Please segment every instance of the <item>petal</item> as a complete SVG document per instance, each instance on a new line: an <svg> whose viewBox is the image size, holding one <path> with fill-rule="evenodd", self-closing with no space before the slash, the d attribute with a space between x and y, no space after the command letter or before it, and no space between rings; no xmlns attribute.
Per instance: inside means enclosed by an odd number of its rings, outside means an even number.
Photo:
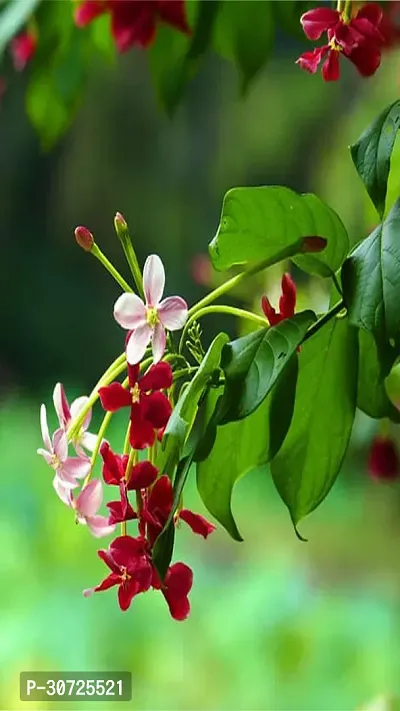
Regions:
<svg viewBox="0 0 400 711"><path fill-rule="evenodd" d="M374 74L379 67L381 62L381 52L375 45L368 44L356 47L349 55L347 55L351 62L356 66L359 73L364 77L368 77Z"/></svg>
<svg viewBox="0 0 400 711"><path fill-rule="evenodd" d="M40 410L40 421L42 437L45 446L48 451L52 452L53 450L48 427L47 421L47 417L46 406L42 403Z"/></svg>
<svg viewBox="0 0 400 711"><path fill-rule="evenodd" d="M64 484L57 474L56 475L53 480L53 486L58 496L65 505L72 507L71 489L65 486Z"/></svg>
<svg viewBox="0 0 400 711"><path fill-rule="evenodd" d="M274 326L282 320L280 314L277 314L274 308L271 304L268 298L264 295L261 300L261 306L264 314L269 322L270 326Z"/></svg>
<svg viewBox="0 0 400 711"><path fill-rule="evenodd" d="M109 550L113 560L119 566L133 569L139 559L144 555L145 549L145 543L144 539L137 537L137 538L127 535L117 537L114 541L111 542Z"/></svg>
<svg viewBox="0 0 400 711"><path fill-rule="evenodd" d="M139 364L131 365L128 364L127 366L129 385L130 389L134 387L138 381L139 376L140 368ZM129 339L128 338L126 345L127 345Z"/></svg>
<svg viewBox="0 0 400 711"><path fill-rule="evenodd" d="M89 458L84 459L81 457L68 457L63 463L62 467L62 471L71 477L79 479L86 477L89 472L91 468L91 463Z"/></svg>
<svg viewBox="0 0 400 711"><path fill-rule="evenodd" d="M118 590L118 599L120 608L122 611L126 611L130 607L133 597L140 592L139 585L136 581L131 578L121 583Z"/></svg>
<svg viewBox="0 0 400 711"><path fill-rule="evenodd" d="M356 16L355 20L363 19L366 20L376 29L378 28L381 22L383 17L383 13L382 9L379 4L370 2L361 7Z"/></svg>
<svg viewBox="0 0 400 711"><path fill-rule="evenodd" d="M74 15L75 24L79 27L84 27L97 17L105 12L107 8L105 3L101 0L86 0L78 6L75 10Z"/></svg>
<svg viewBox="0 0 400 711"><path fill-rule="evenodd" d="M114 306L114 318L120 326L126 329L134 329L145 324L146 322L146 308L142 300L136 294L128 293L123 293L117 300Z"/></svg>
<svg viewBox="0 0 400 711"><path fill-rule="evenodd" d="M77 512L86 518L95 516L102 503L103 496L101 480L93 479L85 486L84 486L76 500L76 506Z"/></svg>
<svg viewBox="0 0 400 711"><path fill-rule="evenodd" d="M56 456L60 462L64 462L68 456L68 442L66 432L62 429L57 429L53 435L53 441L52 448Z"/></svg>
<svg viewBox="0 0 400 711"><path fill-rule="evenodd" d="M316 48L312 51L308 51L302 54L296 61L302 69L307 71L313 74L317 72L320 63L322 58L326 54L329 49L328 44L320 48Z"/></svg>
<svg viewBox="0 0 400 711"><path fill-rule="evenodd" d="M128 503L124 510L124 508L121 501L114 501L106 504L110 512L108 520L109 523L112 524L120 523L124 521L132 520L137 519L137 515L130 504Z"/></svg>
<svg viewBox="0 0 400 711"><path fill-rule="evenodd" d="M281 284L282 294L280 298L279 305L280 313L284 319L289 318L293 316L295 312L296 300L296 286L294 282L289 273L285 273L282 278Z"/></svg>
<svg viewBox="0 0 400 711"><path fill-rule="evenodd" d="M182 563L176 563L170 567L165 576L165 587L162 591L169 607L171 616L176 620L181 621L187 618L190 612L190 604L187 596L191 589L193 582L193 574L190 568L186 565Z"/></svg>
<svg viewBox="0 0 400 711"><path fill-rule="evenodd" d="M165 284L165 273L163 264L159 256L155 255L150 255L146 260L143 272L143 286L146 298L147 305L154 307L158 305L162 297Z"/></svg>
<svg viewBox="0 0 400 711"><path fill-rule="evenodd" d="M171 415L172 407L166 395L158 391L157 391L148 395L143 395L141 400L142 406L142 411L144 419L150 423L154 429L159 429L164 427L167 423Z"/></svg>
<svg viewBox="0 0 400 711"><path fill-rule="evenodd" d="M166 332L164 326L159 322L155 325L152 337L152 348L153 360L155 364L159 362L164 354L166 343Z"/></svg>
<svg viewBox="0 0 400 711"><path fill-rule="evenodd" d="M147 508L151 515L155 517L160 524L164 525L171 511L173 503L173 491L171 479L166 475L162 475L155 483L150 493L147 504Z"/></svg>
<svg viewBox="0 0 400 711"><path fill-rule="evenodd" d="M79 485L75 477L71 475L64 471L63 467L61 467L57 469L56 474L65 488L73 489L79 486Z"/></svg>
<svg viewBox="0 0 400 711"><path fill-rule="evenodd" d="M111 555L110 550L101 549L97 551L97 553L100 559L104 561L109 568L116 574L118 574L121 572L119 566L117 566Z"/></svg>
<svg viewBox="0 0 400 711"><path fill-rule="evenodd" d="M154 428L152 426L142 415L142 407L138 404L133 404L131 412L130 435L130 443L133 448L141 450L153 445L155 438Z"/></svg>
<svg viewBox="0 0 400 711"><path fill-rule="evenodd" d="M54 389L53 394L53 400L54 406L58 419L60 428L65 429L71 419L71 414L69 404L65 392L63 385L61 383L57 383Z"/></svg>
<svg viewBox="0 0 400 711"><path fill-rule="evenodd" d="M103 459L103 465L102 472L105 483L109 485L119 485L120 482L124 475L125 469L122 462L122 457L116 454L112 451L108 442L104 441L100 448L100 453Z"/></svg>
<svg viewBox="0 0 400 711"><path fill-rule="evenodd" d="M322 70L322 74L325 81L335 81L339 79L340 75L339 52L333 50L329 52L328 57L324 63Z"/></svg>
<svg viewBox="0 0 400 711"><path fill-rule="evenodd" d="M172 386L173 378L172 369L169 363L163 362L151 366L147 372L142 376L139 382L140 391L145 392L167 389Z"/></svg>
<svg viewBox="0 0 400 711"><path fill-rule="evenodd" d="M46 462L49 466L53 465L54 458L53 460L54 455L46 450L41 448L37 448L37 454L43 456Z"/></svg>
<svg viewBox="0 0 400 711"><path fill-rule="evenodd" d="M90 399L86 396L82 396L77 398L72 402L70 410L71 412L71 418L75 419L87 404ZM83 430L86 430L89 425L91 420L92 412L91 407L86 414L84 419L82 425Z"/></svg>
<svg viewBox="0 0 400 711"><path fill-rule="evenodd" d="M157 7L160 19L186 34L190 34L190 28L187 22L185 10L185 4L184 0L176 0L172 2L169 0L158 0Z"/></svg>
<svg viewBox="0 0 400 711"><path fill-rule="evenodd" d="M88 451L93 452L96 446L97 440L97 435L93 433L88 432L84 432L82 436L80 441L83 447L85 447Z"/></svg>
<svg viewBox="0 0 400 711"><path fill-rule="evenodd" d="M183 328L187 319L188 307L184 299L178 296L165 298L158 306L157 311L161 323L169 330L178 330Z"/></svg>
<svg viewBox="0 0 400 711"><path fill-rule="evenodd" d="M98 515L86 517L86 520L88 527L93 536L97 538L103 537L112 533L115 531L115 524L110 524L108 517Z"/></svg>
<svg viewBox="0 0 400 711"><path fill-rule="evenodd" d="M132 468L127 485L129 490L137 490L147 488L156 480L158 473L158 469L147 460L145 460L140 462Z"/></svg>
<svg viewBox="0 0 400 711"><path fill-rule="evenodd" d="M300 19L304 32L309 39L318 40L324 32L325 32L330 28L335 26L340 20L340 15L338 11L327 7L321 7L310 10L302 15Z"/></svg>
<svg viewBox="0 0 400 711"><path fill-rule="evenodd" d="M127 362L131 365L135 365L140 362L143 357L147 347L151 339L152 329L146 322L145 324L137 328L133 331L126 348L126 354Z"/></svg>
<svg viewBox="0 0 400 711"><path fill-rule="evenodd" d="M212 523L208 522L205 518L200 515L193 512L187 509L182 509L179 514L179 518L187 523L194 533L200 535L205 539L207 538L209 534L213 532L216 528Z"/></svg>
<svg viewBox="0 0 400 711"><path fill-rule="evenodd" d="M121 384L117 382L114 382L107 386L99 389L99 395L102 406L105 411L114 412L123 407L130 407L132 399L128 389L123 388Z"/></svg>

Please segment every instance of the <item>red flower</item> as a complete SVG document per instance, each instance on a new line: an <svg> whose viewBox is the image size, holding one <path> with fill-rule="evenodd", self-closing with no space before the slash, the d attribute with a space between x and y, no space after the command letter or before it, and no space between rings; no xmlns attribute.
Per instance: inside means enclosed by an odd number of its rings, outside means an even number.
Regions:
<svg viewBox="0 0 400 711"><path fill-rule="evenodd" d="M192 587L193 581L193 574L191 569L181 561L170 566L165 576L164 584L161 589L169 608L172 618L178 621L182 621L186 619L190 612L190 604L188 599L188 595Z"/></svg>
<svg viewBox="0 0 400 711"><path fill-rule="evenodd" d="M297 61L300 67L312 73L316 72L322 60L326 57L322 67L323 78L327 81L335 81L340 77L339 57L341 53L345 56L355 65L362 76L369 76L375 73L380 64L381 58L381 49L385 39L379 29L383 14L382 10L377 3L369 3L361 7L353 18L347 19L344 14L329 8L316 8L305 13L300 19L306 36L311 40L319 39L323 33L327 33L328 44L302 54Z"/></svg>
<svg viewBox="0 0 400 711"><path fill-rule="evenodd" d="M36 36L31 32L24 32L14 38L11 42L10 46L14 67L18 71L22 71L35 54L37 43Z"/></svg>
<svg viewBox="0 0 400 711"><path fill-rule="evenodd" d="M120 608L123 612L129 608L134 596L149 589L153 578L152 566L146 555L145 542L140 538L134 538L130 536L120 536L111 543L108 550L99 550L98 555L112 571L101 583L92 589L84 591L84 595L88 596L95 592L106 590L113 586L118 585L118 599Z"/></svg>
<svg viewBox="0 0 400 711"><path fill-rule="evenodd" d="M130 424L130 444L135 449L143 449L153 445L155 438L155 431L166 426L172 410L169 400L160 390L169 388L172 383L172 369L168 363L162 362L151 366L147 373L139 379L139 365L128 366L129 390L124 389L120 383L116 382L99 389L99 394L102 405L105 410L113 412L125 407L131 407Z"/></svg>
<svg viewBox="0 0 400 711"><path fill-rule="evenodd" d="M399 456L395 444L389 437L378 436L373 440L368 459L368 469L371 476L376 479L391 481L397 479L400 473L400 467Z"/></svg>
<svg viewBox="0 0 400 711"><path fill-rule="evenodd" d="M187 34L191 33L187 23L184 0L86 0L75 10L75 22L80 27L85 26L101 14L108 12L111 16L111 31L119 52L124 52L136 45L144 48L150 45L155 38L157 22L163 22L172 26L178 30Z"/></svg>
<svg viewBox="0 0 400 711"><path fill-rule="evenodd" d="M282 320L293 317L295 312L296 300L296 286L289 273L283 275L281 283L282 294L279 301L279 312L277 313L266 296L263 296L261 302L262 309L271 326L274 326L282 321Z"/></svg>

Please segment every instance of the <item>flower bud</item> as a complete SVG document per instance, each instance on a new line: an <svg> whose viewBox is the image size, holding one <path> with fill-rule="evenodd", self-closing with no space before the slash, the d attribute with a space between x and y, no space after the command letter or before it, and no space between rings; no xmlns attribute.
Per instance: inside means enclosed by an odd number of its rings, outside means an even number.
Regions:
<svg viewBox="0 0 400 711"><path fill-rule="evenodd" d="M373 441L371 447L368 460L368 470L372 478L389 481L392 481L398 478L400 473L400 465L398 453L394 442L391 438L382 436L376 436Z"/></svg>
<svg viewBox="0 0 400 711"><path fill-rule="evenodd" d="M313 253L320 252L324 250L327 244L327 240L325 238L318 236L312 236L303 238L302 251L306 253Z"/></svg>
<svg viewBox="0 0 400 711"><path fill-rule="evenodd" d="M115 230L117 235L120 240L125 240L128 235L128 226L126 220L120 212L117 212L114 219L114 224Z"/></svg>
<svg viewBox="0 0 400 711"><path fill-rule="evenodd" d="M92 250L94 243L94 238L92 234L86 227L82 226L78 226L74 232L76 240L79 246L84 250L88 252Z"/></svg>

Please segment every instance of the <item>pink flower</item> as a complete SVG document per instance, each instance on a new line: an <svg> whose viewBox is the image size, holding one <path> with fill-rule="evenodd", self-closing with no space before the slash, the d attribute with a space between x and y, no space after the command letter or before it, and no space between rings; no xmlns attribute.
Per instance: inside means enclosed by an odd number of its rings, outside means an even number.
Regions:
<svg viewBox="0 0 400 711"><path fill-rule="evenodd" d="M36 451L44 457L45 461L53 468L56 473L54 483L57 493L59 484L68 489L75 488L78 484L76 480L83 478L87 475L90 469L90 460L87 458L68 456L68 443L66 434L61 428L56 430L51 440L47 423L46 406L42 404L40 412L41 431L45 449L40 448Z"/></svg>
<svg viewBox="0 0 400 711"><path fill-rule="evenodd" d="M36 36L31 32L23 32L12 40L10 46L14 67L18 71L22 71L35 54L37 43Z"/></svg>
<svg viewBox="0 0 400 711"><path fill-rule="evenodd" d="M103 495L102 490L102 484L100 480L93 479L85 486L84 486L76 499L75 499L70 491L70 505L76 512L77 521L82 524L86 524L91 532L96 537L101 537L112 533L115 529L115 524L109 524L108 517L102 516L97 514L102 502Z"/></svg>
<svg viewBox="0 0 400 711"><path fill-rule="evenodd" d="M165 283L165 272L161 259L156 255L152 255L147 258L144 268L143 277L143 286L146 300L145 304L137 295L130 293L125 293L120 296L114 306L114 316L119 325L133 333L127 338L126 353L128 363L134 365L140 362L143 357L149 342L152 346L154 363L160 361L165 350L166 338L166 329L173 331L181 329L185 324L187 317L187 304L182 298L177 296L165 298L161 301Z"/></svg>
<svg viewBox="0 0 400 711"><path fill-rule="evenodd" d="M54 389L53 396L53 401L59 422L60 428L66 431L71 422L76 419L83 407L85 407L89 398L85 396L80 397L74 400L70 406L66 397L65 391L61 383L57 383ZM73 441L73 444L79 456L86 456L82 448L83 447L92 452L94 450L97 440L97 436L87 431L91 420L92 411L91 409L87 412L80 429Z"/></svg>

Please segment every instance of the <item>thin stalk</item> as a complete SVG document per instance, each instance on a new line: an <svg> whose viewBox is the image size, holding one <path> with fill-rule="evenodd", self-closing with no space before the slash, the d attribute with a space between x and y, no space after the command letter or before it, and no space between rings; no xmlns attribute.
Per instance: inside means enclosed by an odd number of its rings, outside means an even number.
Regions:
<svg viewBox="0 0 400 711"><path fill-rule="evenodd" d="M223 313L231 315L251 321L261 327L267 327L268 325L266 319L251 312L238 308L225 305L215 305L211 306L207 306L198 310L189 317L185 325L180 341L179 348L180 353L183 349L185 342L186 335L191 324L203 316L212 313Z"/></svg>
<svg viewBox="0 0 400 711"><path fill-rule="evenodd" d="M133 290L130 286L125 280L100 249L96 243L92 247L90 251L91 254L96 257L99 261L111 275L115 280L121 287L125 292L133 292Z"/></svg>
<svg viewBox="0 0 400 711"><path fill-rule="evenodd" d="M303 343L313 336L327 323L344 308L344 304L343 300L341 300L325 314L312 325L307 332L302 342Z"/></svg>

